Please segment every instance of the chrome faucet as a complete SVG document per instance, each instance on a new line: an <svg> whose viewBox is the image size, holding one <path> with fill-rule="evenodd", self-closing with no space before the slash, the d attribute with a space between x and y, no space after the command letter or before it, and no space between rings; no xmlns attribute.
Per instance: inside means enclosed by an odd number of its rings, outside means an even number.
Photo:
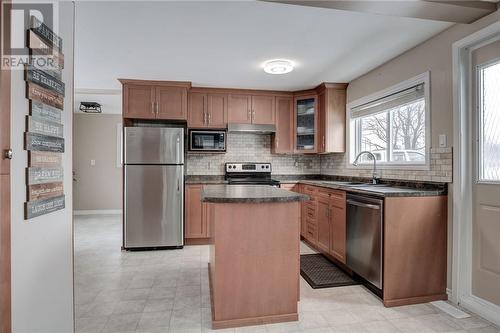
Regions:
<svg viewBox="0 0 500 333"><path fill-rule="evenodd" d="M353 163L354 166L358 166L358 161L363 154L367 154L368 155L372 158L373 162L373 169L372 184L378 184L380 179L377 175L376 162L376 158L374 154L372 152L368 151L361 151L356 157Z"/></svg>

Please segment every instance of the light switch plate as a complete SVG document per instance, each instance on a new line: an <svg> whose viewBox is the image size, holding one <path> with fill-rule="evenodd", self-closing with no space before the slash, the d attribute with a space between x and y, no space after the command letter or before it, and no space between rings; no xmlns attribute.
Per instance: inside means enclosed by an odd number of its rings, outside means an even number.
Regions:
<svg viewBox="0 0 500 333"><path fill-rule="evenodd" d="M446 148L447 146L447 138L446 134L440 134L439 137L439 147L442 148Z"/></svg>

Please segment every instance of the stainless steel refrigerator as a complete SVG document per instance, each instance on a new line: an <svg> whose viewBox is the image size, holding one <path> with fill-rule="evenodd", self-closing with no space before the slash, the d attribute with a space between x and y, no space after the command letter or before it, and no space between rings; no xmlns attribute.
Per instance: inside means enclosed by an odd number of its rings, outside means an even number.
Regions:
<svg viewBox="0 0 500 333"><path fill-rule="evenodd" d="M126 127L124 131L124 187L124 248L129 249L171 247L178 247L183 246L184 239L183 220L184 174L184 128L148 127Z"/></svg>

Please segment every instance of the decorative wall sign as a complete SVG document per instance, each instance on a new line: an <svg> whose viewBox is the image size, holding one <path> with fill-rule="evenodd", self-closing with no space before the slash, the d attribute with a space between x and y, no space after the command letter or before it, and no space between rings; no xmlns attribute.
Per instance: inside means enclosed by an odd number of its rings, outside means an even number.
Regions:
<svg viewBox="0 0 500 333"><path fill-rule="evenodd" d="M55 182L59 182L63 181L63 168L47 168L31 167L27 167L27 185L42 184Z"/></svg>
<svg viewBox="0 0 500 333"><path fill-rule="evenodd" d="M30 115L34 118L41 119L45 119L57 123L61 123L61 118L62 114L61 111L48 105L32 100L30 103Z"/></svg>
<svg viewBox="0 0 500 333"><path fill-rule="evenodd" d="M62 138L63 136L63 125L53 122L45 120L42 118L34 118L30 116L26 116L27 128L26 126L28 132L57 137Z"/></svg>
<svg viewBox="0 0 500 333"><path fill-rule="evenodd" d="M32 66L26 66L25 77L26 81L35 83L36 84L53 92L62 96L64 96L65 92L65 87L64 83L57 79L47 74L42 71L37 69Z"/></svg>
<svg viewBox="0 0 500 333"><path fill-rule="evenodd" d="M64 99L63 97L52 92L33 83L27 83L27 98L44 103L62 110L64 109Z"/></svg>
<svg viewBox="0 0 500 333"><path fill-rule="evenodd" d="M30 107L29 114L26 118L25 148L28 152L28 166L26 170L27 198L25 205L25 216L26 220L65 208L64 184L63 180L64 172L62 167L64 148L64 128L62 122L62 111L64 107L65 85L62 79L62 70L64 66L64 56L62 52L62 39L58 36L46 25L35 17L31 16L27 41L29 49L30 63L25 67L26 96L30 101Z"/></svg>
<svg viewBox="0 0 500 333"><path fill-rule="evenodd" d="M64 139L60 138L43 135L38 134L34 133L26 132L25 135L25 150L38 151L58 152L60 153L64 152Z"/></svg>
<svg viewBox="0 0 500 333"><path fill-rule="evenodd" d="M64 188L62 182L56 182L54 183L49 183L33 185L30 185L27 187L28 191L27 195L28 201L40 200L43 199L60 196L64 194L63 192Z"/></svg>
<svg viewBox="0 0 500 333"><path fill-rule="evenodd" d="M34 16L31 16L30 23L30 28L33 32L39 36L45 41L49 43L49 45L62 52L62 39L58 36L48 27Z"/></svg>
<svg viewBox="0 0 500 333"><path fill-rule="evenodd" d="M62 80L62 68L56 59L48 55L35 55L31 54L33 55L29 55L29 62L33 67L46 73L57 79Z"/></svg>
<svg viewBox="0 0 500 333"><path fill-rule="evenodd" d="M62 167L62 154L58 153L48 152L33 151L29 151L28 158L28 166L31 167L49 167L47 168Z"/></svg>
<svg viewBox="0 0 500 333"><path fill-rule="evenodd" d="M63 194L62 196L40 200L33 201L29 201L25 203L25 219L30 219L39 216L47 214L65 208L65 197Z"/></svg>
<svg viewBox="0 0 500 333"><path fill-rule="evenodd" d="M60 68L64 68L64 55L55 49L51 47L32 31L30 31L28 35L28 41L31 55L38 55L49 56L53 58Z"/></svg>

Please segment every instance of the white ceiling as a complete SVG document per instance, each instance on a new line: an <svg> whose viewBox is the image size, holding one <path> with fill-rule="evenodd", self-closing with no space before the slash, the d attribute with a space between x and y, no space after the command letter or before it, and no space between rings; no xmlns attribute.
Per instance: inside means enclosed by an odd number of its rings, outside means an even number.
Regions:
<svg viewBox="0 0 500 333"><path fill-rule="evenodd" d="M348 82L420 43L450 26L449 23L406 18L402 18L254 1L157 1L153 2L107 1L85 1L76 3L75 70L75 89L121 89L116 78L129 78L192 81L195 86L207 86L291 90L310 88L322 82ZM292 73L279 76L266 74L261 67L263 61L274 58L286 58L297 62L297 67Z"/></svg>

